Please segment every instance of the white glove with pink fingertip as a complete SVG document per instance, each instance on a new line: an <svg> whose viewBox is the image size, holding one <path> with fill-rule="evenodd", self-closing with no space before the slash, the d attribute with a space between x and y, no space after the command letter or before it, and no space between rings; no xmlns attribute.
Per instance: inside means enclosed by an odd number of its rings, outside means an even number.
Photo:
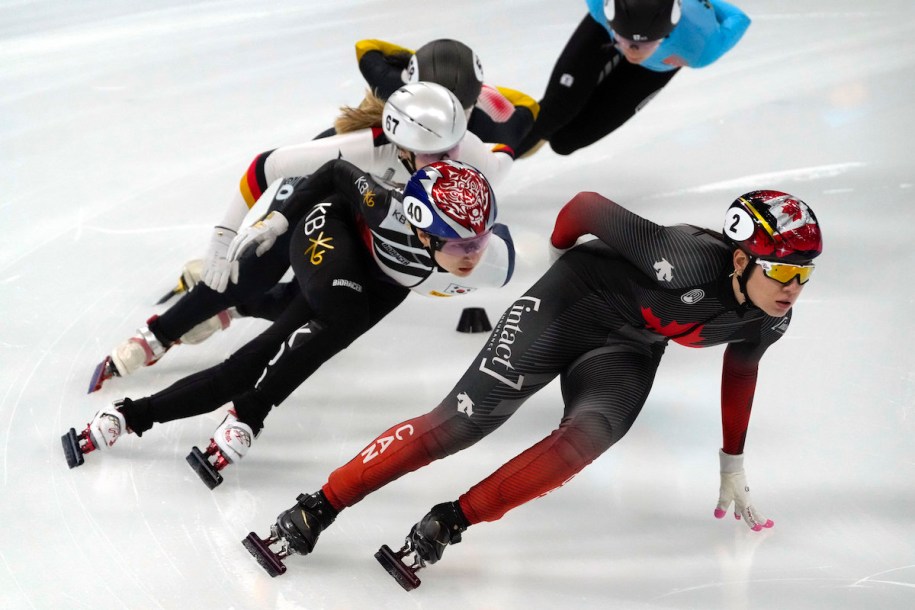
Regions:
<svg viewBox="0 0 915 610"><path fill-rule="evenodd" d="M725 516L730 505L734 503L734 517L739 520L743 519L747 525L754 531L760 531L774 526L774 522L764 517L753 507L743 465L743 454L731 455L719 450L721 480L718 503L714 513L715 517L720 519Z"/></svg>

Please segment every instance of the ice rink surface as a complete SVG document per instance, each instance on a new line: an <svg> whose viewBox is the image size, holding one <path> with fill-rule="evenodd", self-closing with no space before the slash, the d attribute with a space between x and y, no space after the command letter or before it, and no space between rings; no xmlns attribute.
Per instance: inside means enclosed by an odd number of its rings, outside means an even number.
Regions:
<svg viewBox="0 0 915 610"><path fill-rule="evenodd" d="M549 608L906 609L915 607L915 361L912 349L915 99L915 7L910 0L742 0L754 23L735 50L707 69L682 71L643 112L605 140L566 158L546 150L518 162L499 193L502 220L512 227L520 257L517 275L506 289L440 303L412 296L383 323L321 369L273 414L249 455L214 492L204 487L184 461L191 446L206 443L223 412L160 426L68 471L58 438L70 427L83 428L96 410L118 397L141 397L222 359L264 326L246 320L198 347L179 346L154 367L85 395L95 362L151 315L186 260L203 255L209 232L255 153L309 139L331 123L339 105L356 103L364 91L352 47L359 38L380 38L413 48L440 36L461 39L479 52L487 82L541 95L556 56L585 12L583 1L429 2L343 0L82 2L0 0L0 496L0 607L50 609ZM579 190L595 190L657 222L717 226L733 197L761 186L792 192L813 205L823 226L826 250L796 310L790 332L764 357L745 455L756 506L776 523L774 530L753 534L740 522L712 518L718 487L720 349L669 348L645 410L626 438L564 487L493 522L472 527L412 593L403 592L371 557L382 543L395 547L431 505L454 498L509 458L549 433L562 413L556 384L536 395L505 426L471 449L401 479L343 513L309 558L291 558L285 576L269 579L238 542L251 530L264 533L277 516L387 427L437 405L482 345L483 337L453 331L462 307L483 306L492 320L547 267L546 238L558 208Z"/></svg>

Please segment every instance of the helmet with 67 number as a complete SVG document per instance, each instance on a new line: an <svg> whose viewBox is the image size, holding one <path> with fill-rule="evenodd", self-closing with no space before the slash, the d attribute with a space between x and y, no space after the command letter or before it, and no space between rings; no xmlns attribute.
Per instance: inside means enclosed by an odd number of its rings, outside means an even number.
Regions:
<svg viewBox="0 0 915 610"><path fill-rule="evenodd" d="M415 227L431 235L445 240L474 238L490 231L496 219L497 212L495 196L488 181L479 170L459 161L446 160L432 163L414 173L405 188L403 201L404 211L408 221Z"/></svg>
<svg viewBox="0 0 915 610"><path fill-rule="evenodd" d="M436 154L450 150L462 140L466 132L467 122L464 112L456 96L442 85L426 82L409 83L400 88L390 96L384 106L382 117L382 128L388 139L402 149L421 154Z"/></svg>
<svg viewBox="0 0 915 610"><path fill-rule="evenodd" d="M407 82L427 81L436 83L444 86L455 94L464 109L468 109L474 106L481 92L483 77L482 65L477 55L464 43L449 39L438 39L421 46L410 59L407 69Z"/></svg>
<svg viewBox="0 0 915 610"><path fill-rule="evenodd" d="M662 39L669 35L681 18L681 0L604 0L604 12L612 30L621 36L633 41L653 41Z"/></svg>
<svg viewBox="0 0 915 610"><path fill-rule="evenodd" d="M812 210L807 204L790 194L772 190L759 190L747 193L737 198L728 208L723 227L724 236L733 245L742 249L753 257L795 264L807 264L822 252L822 238L819 224Z"/></svg>

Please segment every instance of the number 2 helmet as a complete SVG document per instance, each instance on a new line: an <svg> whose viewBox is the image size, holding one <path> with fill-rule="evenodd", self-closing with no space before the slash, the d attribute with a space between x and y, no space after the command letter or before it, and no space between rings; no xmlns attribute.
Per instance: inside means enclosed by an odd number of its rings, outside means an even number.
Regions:
<svg viewBox="0 0 915 610"><path fill-rule="evenodd" d="M445 240L471 240L489 234L495 222L497 213L496 200L490 184L479 170L459 161L447 160L432 163L415 172L404 189L403 204L405 215L410 224L432 236Z"/></svg>
<svg viewBox="0 0 915 610"><path fill-rule="evenodd" d="M653 41L662 39L669 35L681 18L681 0L604 0L604 8L605 16L612 30L621 36L633 41Z"/></svg>
<svg viewBox="0 0 915 610"><path fill-rule="evenodd" d="M796 264L807 264L822 252L822 238L819 224L813 210L800 199L784 192L769 190L760 190L747 193L737 198L728 209L724 220L723 234L730 243L757 258Z"/></svg>
<svg viewBox="0 0 915 610"><path fill-rule="evenodd" d="M454 148L464 137L467 127L467 120L459 101L453 93L444 87L435 83L425 82L418 82L405 85L394 92L385 103L382 115L382 128L389 141L401 148L419 154L438 154Z"/></svg>

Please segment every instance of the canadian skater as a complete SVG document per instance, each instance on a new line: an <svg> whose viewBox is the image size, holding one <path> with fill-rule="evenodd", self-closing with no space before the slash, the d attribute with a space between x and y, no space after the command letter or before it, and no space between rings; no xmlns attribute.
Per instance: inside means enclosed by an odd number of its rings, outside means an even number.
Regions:
<svg viewBox="0 0 915 610"><path fill-rule="evenodd" d="M670 341L694 348L725 344L720 403L723 438L719 452L721 485L714 515L720 519L733 504L735 516L756 532L774 525L751 501L744 469L744 450L760 358L788 330L794 306L810 278L822 246L820 227L812 210L797 197L778 191L754 191L737 198L726 210L722 233L689 225L660 226L593 192L578 193L557 215L550 246L561 255L540 280L504 312L484 347L458 382L433 411L394 425L370 442L351 461L332 472L321 490L300 496L292 508L280 514L266 541L252 532L243 542L270 574L281 573L285 555L311 553L319 535L342 511L400 476L469 447L503 424L526 399L559 376L564 404L559 425L548 436L514 458L454 500L437 505L413 526L399 552L383 546L376 557L407 590L420 584L415 570L440 560L447 546L459 542L471 525L500 519L506 512L562 485L626 434L647 400L660 359ZM573 247L577 239L589 233L598 238Z"/></svg>

